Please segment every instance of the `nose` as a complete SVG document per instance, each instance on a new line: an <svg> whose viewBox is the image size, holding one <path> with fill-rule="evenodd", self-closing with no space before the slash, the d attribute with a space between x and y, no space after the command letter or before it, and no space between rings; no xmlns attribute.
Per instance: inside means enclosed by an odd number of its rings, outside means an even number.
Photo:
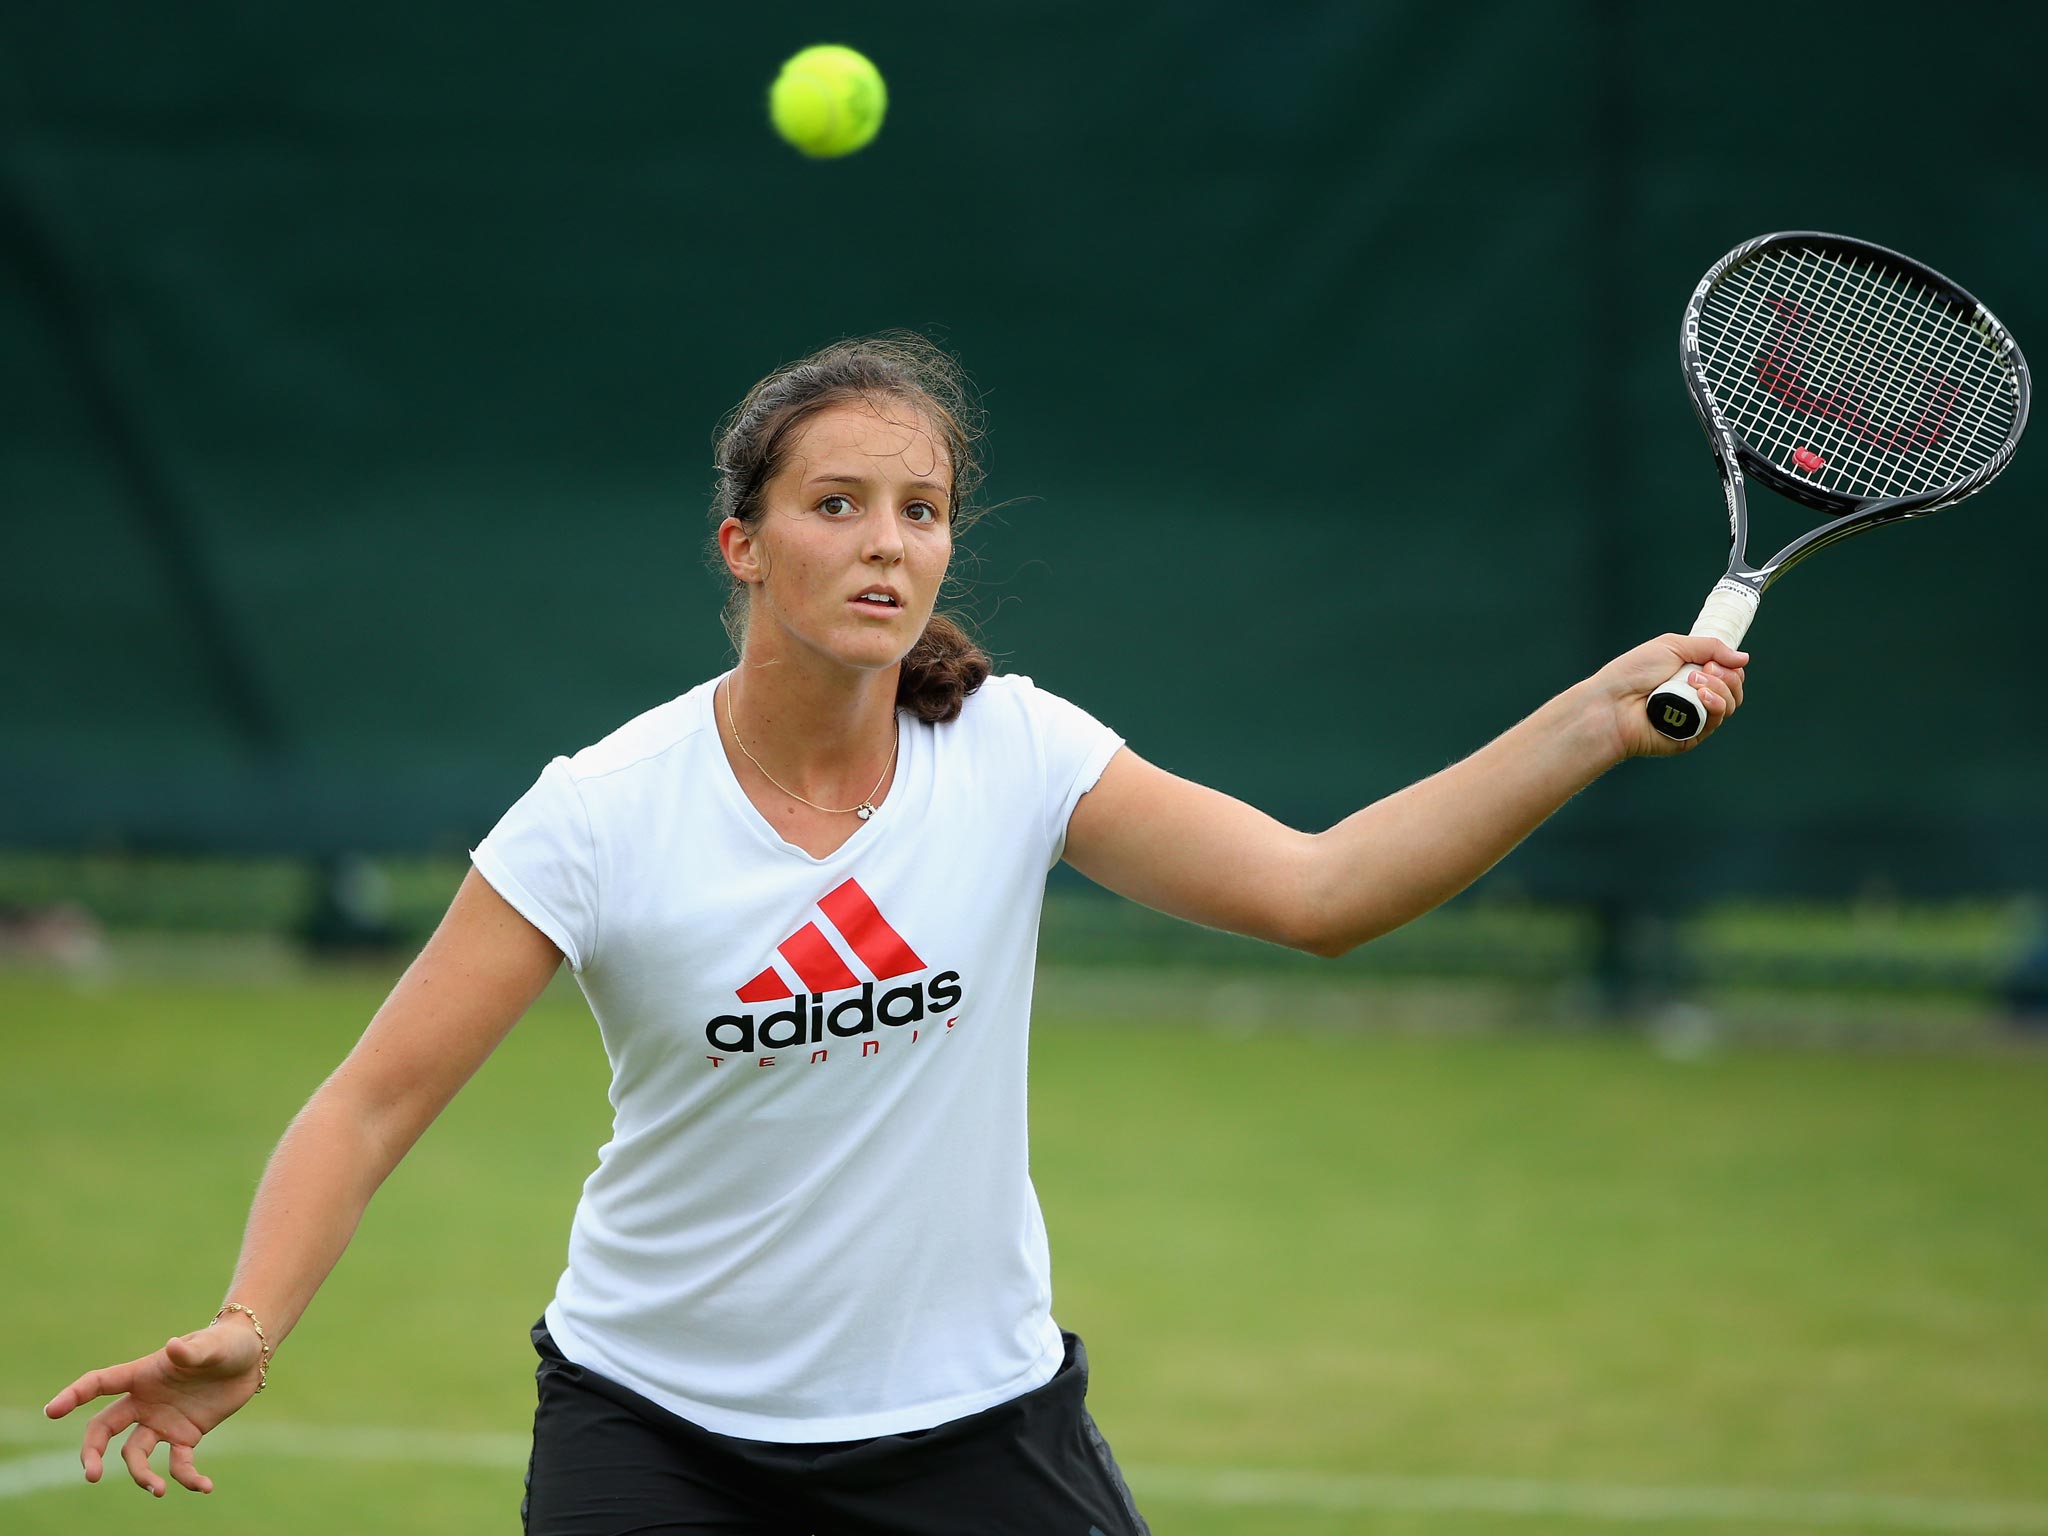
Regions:
<svg viewBox="0 0 2048 1536"><path fill-rule="evenodd" d="M886 504L878 504L869 510L863 524L863 558L870 562L894 565L903 559L904 545L896 509Z"/></svg>

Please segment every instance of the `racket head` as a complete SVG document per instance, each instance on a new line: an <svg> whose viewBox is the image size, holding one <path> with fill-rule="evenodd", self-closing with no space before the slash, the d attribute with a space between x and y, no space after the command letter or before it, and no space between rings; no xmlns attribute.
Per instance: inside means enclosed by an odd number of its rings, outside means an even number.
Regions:
<svg viewBox="0 0 2048 1536"><path fill-rule="evenodd" d="M1687 389L1727 477L1734 468L1835 520L1783 550L1767 567L1772 577L1810 550L1876 523L1924 514L1955 503L1988 485L2010 462L2028 417L2031 385L2023 355L2009 332L1976 297L1936 270L1885 247L1822 231L1784 231L1746 241L1711 267L1695 289L1681 329L1681 363ZM1731 525L1743 522L1737 477L1730 494ZM1739 557L1747 528L1730 526Z"/></svg>

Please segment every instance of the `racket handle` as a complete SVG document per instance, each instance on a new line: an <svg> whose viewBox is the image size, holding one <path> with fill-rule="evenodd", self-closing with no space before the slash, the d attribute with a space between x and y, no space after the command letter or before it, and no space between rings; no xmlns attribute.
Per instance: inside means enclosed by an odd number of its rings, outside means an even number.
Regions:
<svg viewBox="0 0 2048 1536"><path fill-rule="evenodd" d="M1652 727L1673 740L1686 741L1698 736L1708 713L1696 690L1686 681L1698 666L1688 663L1650 694L1645 704ZM1760 602L1760 594L1744 583L1725 578L1715 585L1689 633L1695 636L1710 636L1738 649Z"/></svg>

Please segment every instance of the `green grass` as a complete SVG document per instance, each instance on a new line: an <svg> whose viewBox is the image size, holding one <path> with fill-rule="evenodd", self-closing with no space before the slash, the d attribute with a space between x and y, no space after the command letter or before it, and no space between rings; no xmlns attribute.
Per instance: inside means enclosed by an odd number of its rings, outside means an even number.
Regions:
<svg viewBox="0 0 2048 1536"><path fill-rule="evenodd" d="M1278 993L1283 1024L1138 1022L1066 977L1046 989L1033 1066L1034 1168L1054 1240L1057 1315L1090 1341L1094 1406L1161 1534L1583 1532L1585 1518L1299 1496L1225 1505L1200 1480L1223 1467L1382 1477L1667 1488L1735 1488L2048 1504L2048 1056L2018 1051L1945 1054L1725 1049L1675 1062L1637 1038L1573 1031L1362 1030L1378 992ZM22 1536L130 1531L459 1533L516 1530L520 1467L338 1460L261 1446L259 1428L393 1426L518 1437L530 1427L532 1360L525 1333L553 1286L577 1189L607 1128L604 1057L578 994L557 985L400 1168L277 1365L271 1390L220 1433L214 1496L145 1500L123 1474L0 1499L0 1529ZM225 1283L256 1174L284 1122L348 1048L391 979L372 970L115 980L88 989L41 972L0 971L0 1112L11 1175L0 1202L8 1253L0 1299L16 1325L0 1358L0 1464L76 1444L71 1423L40 1430L33 1409L81 1369L140 1353L209 1316ZM1613 1518L1598 1531L1800 1532L1798 1520Z"/></svg>

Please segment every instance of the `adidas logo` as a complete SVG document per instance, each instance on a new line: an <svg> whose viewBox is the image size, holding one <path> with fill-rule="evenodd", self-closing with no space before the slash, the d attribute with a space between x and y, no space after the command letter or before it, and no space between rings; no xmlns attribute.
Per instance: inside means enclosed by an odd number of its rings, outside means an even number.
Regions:
<svg viewBox="0 0 2048 1536"><path fill-rule="evenodd" d="M876 992L885 983L929 968L890 924L856 880L848 879L819 899L816 909L838 939L837 945L818 921L807 922L775 947L778 958L735 991L741 1004L788 1004L764 1013L738 1012L715 1016L705 1027L706 1040L717 1050L740 1057L813 1045L811 1061L824 1061L833 1041L873 1035L879 1026L911 1027L914 1041L928 1015L956 1007L963 994L956 971ZM862 1042L862 1055L875 1054L880 1046L872 1039ZM849 954L873 979L863 979L848 962ZM828 1005L830 995L851 990L857 994ZM762 1056L760 1065L772 1064L773 1057Z"/></svg>
<svg viewBox="0 0 2048 1536"><path fill-rule="evenodd" d="M894 930L855 879L849 879L818 900L817 907L878 982L925 969L926 965ZM815 923L807 923L777 946L777 951L801 983L813 993L824 993L861 985L861 978L854 974ZM786 999L796 995L773 963L736 991L740 1001L750 1003Z"/></svg>

